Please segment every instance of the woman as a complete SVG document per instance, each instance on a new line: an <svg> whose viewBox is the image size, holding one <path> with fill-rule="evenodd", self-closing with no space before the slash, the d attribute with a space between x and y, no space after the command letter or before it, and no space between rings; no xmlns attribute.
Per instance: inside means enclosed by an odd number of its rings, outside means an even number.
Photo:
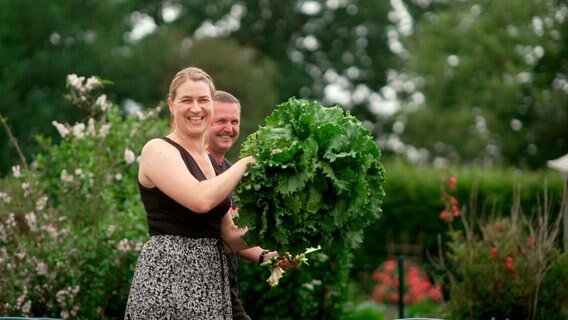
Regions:
<svg viewBox="0 0 568 320"><path fill-rule="evenodd" d="M232 167L222 174L216 175L206 149L207 134L213 115L213 97L215 88L211 77L201 69L192 67L179 71L171 81L167 103L169 107L172 131L166 137L149 141L143 148L140 158L138 180L140 194L146 210L150 236L141 253L136 268L126 309L125 319L232 319L226 256L223 250L223 243L228 250L239 251L248 247L241 237L247 230L235 228L227 212L230 206L230 193L236 187L252 158L246 157L234 163Z"/></svg>

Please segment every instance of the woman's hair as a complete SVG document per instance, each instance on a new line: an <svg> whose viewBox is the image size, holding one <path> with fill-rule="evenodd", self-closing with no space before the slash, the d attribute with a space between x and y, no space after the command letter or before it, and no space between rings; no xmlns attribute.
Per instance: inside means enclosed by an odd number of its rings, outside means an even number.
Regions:
<svg viewBox="0 0 568 320"><path fill-rule="evenodd" d="M215 93L215 88L214 83L211 77L203 70L199 68L195 67L187 67L177 72L170 84L169 89L168 96L172 101L175 100L176 91L181 85L190 80L193 81L203 81L208 84L210 89L211 97L214 97ZM174 127L173 114L170 114L170 128L173 132Z"/></svg>

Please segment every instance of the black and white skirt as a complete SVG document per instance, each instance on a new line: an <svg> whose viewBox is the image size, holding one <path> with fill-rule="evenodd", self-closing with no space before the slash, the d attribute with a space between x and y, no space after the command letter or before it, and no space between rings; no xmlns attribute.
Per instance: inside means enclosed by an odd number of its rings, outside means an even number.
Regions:
<svg viewBox="0 0 568 320"><path fill-rule="evenodd" d="M144 246L137 262L126 308L125 319L196 319L232 319L229 283L228 276L228 263L223 251L221 239L211 238L189 238L170 235L152 236Z"/></svg>

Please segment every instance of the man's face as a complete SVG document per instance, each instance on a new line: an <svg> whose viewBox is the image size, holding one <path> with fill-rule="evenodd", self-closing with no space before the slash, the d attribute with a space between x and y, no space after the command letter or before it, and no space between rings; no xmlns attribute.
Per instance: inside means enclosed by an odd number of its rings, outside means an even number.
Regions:
<svg viewBox="0 0 568 320"><path fill-rule="evenodd" d="M226 153L233 145L237 140L239 136L240 124L240 113L236 103L219 101L214 101L214 114L209 131L209 144L208 148L211 153Z"/></svg>

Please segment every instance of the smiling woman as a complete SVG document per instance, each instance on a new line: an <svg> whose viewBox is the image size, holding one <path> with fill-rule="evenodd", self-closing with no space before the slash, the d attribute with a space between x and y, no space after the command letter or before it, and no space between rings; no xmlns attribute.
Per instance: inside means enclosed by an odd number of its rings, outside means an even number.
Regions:
<svg viewBox="0 0 568 320"><path fill-rule="evenodd" d="M167 103L169 107L171 132L165 137L150 140L143 148L140 157L138 181L141 198L146 210L150 239L144 246L137 264L126 309L126 319L173 318L193 319L200 318L232 319L229 289L228 267L224 246L236 250L249 248L242 238L245 230L234 228L230 216L226 214L230 207L230 194L240 180L252 158L247 157L238 161L224 173L217 175L206 151L206 137L213 114L212 97L216 89L210 76L199 68L191 67L179 71L171 81Z"/></svg>

